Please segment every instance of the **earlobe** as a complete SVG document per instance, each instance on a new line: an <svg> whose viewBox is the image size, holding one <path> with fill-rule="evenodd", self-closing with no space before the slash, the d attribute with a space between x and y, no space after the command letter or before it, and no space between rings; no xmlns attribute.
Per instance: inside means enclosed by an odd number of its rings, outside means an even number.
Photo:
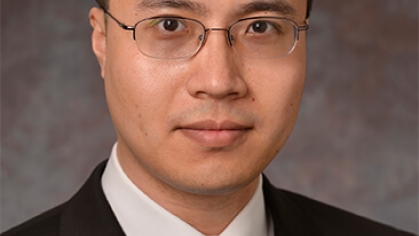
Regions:
<svg viewBox="0 0 419 236"><path fill-rule="evenodd" d="M105 78L105 74L106 52L106 30L105 17L103 11L100 9L95 7L91 9L89 13L90 23L93 29L92 36L91 41L92 39L92 49L96 56L98 61L101 68L101 74L102 78Z"/></svg>

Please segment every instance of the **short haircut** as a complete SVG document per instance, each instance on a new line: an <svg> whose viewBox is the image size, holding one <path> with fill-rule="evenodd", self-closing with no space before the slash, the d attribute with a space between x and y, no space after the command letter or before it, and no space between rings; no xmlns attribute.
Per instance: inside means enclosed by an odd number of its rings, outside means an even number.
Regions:
<svg viewBox="0 0 419 236"><path fill-rule="evenodd" d="M99 5L101 7L107 10L109 9L109 0L96 0L96 1ZM306 0L308 1L307 3L307 7L306 18L308 19L310 15L311 10L312 8L313 0Z"/></svg>

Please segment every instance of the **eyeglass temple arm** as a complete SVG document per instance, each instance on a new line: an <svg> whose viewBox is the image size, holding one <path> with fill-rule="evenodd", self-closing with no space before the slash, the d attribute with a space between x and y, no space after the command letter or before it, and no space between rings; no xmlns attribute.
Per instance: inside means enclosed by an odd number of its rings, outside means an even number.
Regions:
<svg viewBox="0 0 419 236"><path fill-rule="evenodd" d="M102 7L101 8L104 12L106 14L112 18L122 29L129 30L133 30L136 28L133 26L129 26L121 22L115 18L112 14Z"/></svg>

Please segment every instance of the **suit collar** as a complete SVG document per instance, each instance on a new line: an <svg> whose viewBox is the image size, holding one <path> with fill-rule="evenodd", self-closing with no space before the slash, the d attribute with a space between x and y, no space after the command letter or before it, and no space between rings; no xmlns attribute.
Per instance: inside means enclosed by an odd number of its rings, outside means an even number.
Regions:
<svg viewBox="0 0 419 236"><path fill-rule="evenodd" d="M87 181L78 192L66 205L63 211L61 218L60 236L90 236L94 235L109 236L124 236L124 234L106 199L101 186L101 177L106 165L106 160L96 167L96 168Z"/></svg>
<svg viewBox="0 0 419 236"><path fill-rule="evenodd" d="M65 206L61 216L60 236L90 236L94 235L109 236L125 236L125 235L104 195L101 185L101 178L107 162L105 161L98 165L81 189L75 195ZM277 189L271 184L265 176L263 176L263 188L265 204L274 222L274 230L276 236L321 236L323 235L308 215L304 213L304 209L299 206L287 195L285 191Z"/></svg>
<svg viewBox="0 0 419 236"><path fill-rule="evenodd" d="M268 180L264 175L263 177L263 188L266 207L270 214L273 220L274 224L274 228L275 236L322 236L323 234L317 227L313 221L313 219L308 216L300 206L295 203L285 191L275 188Z"/></svg>

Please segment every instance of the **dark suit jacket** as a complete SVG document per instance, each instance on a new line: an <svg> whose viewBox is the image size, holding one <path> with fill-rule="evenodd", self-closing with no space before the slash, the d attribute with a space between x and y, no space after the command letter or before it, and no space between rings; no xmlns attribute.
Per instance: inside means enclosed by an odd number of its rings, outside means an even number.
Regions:
<svg viewBox="0 0 419 236"><path fill-rule="evenodd" d="M369 220L290 192L274 188L265 177L263 188L267 208L274 222L275 235L282 236L394 236L404 236L413 235ZM69 201L38 216L2 234L2 236L114 236L123 236L124 234L105 197L101 185L101 177L107 162L102 162L94 171L82 188Z"/></svg>

